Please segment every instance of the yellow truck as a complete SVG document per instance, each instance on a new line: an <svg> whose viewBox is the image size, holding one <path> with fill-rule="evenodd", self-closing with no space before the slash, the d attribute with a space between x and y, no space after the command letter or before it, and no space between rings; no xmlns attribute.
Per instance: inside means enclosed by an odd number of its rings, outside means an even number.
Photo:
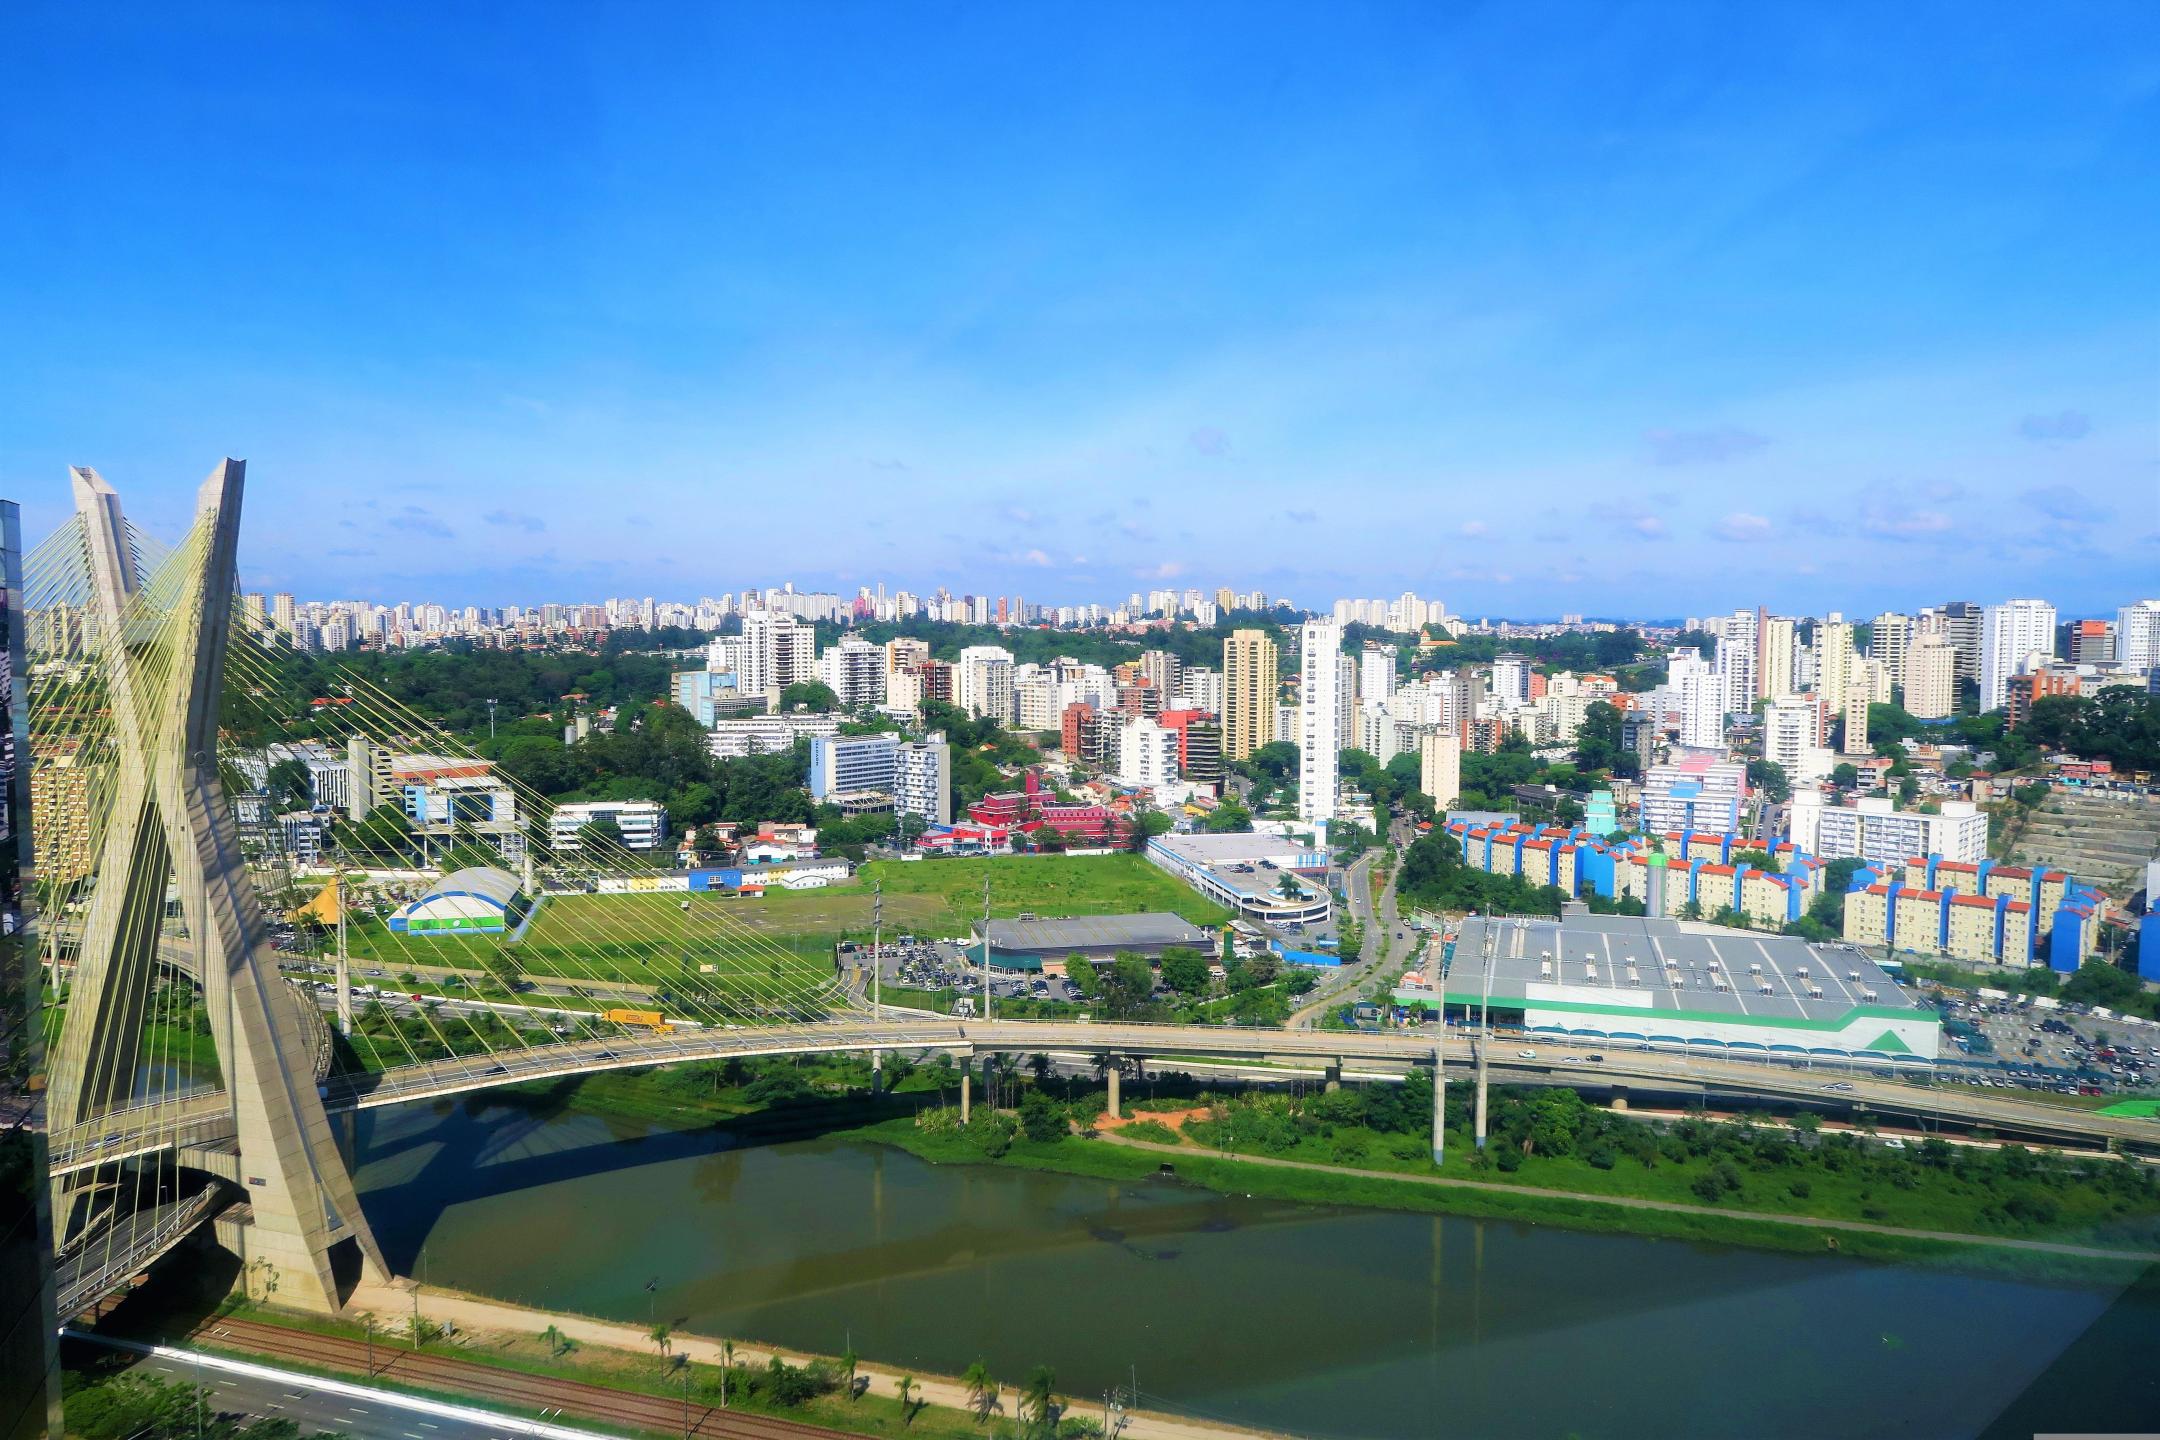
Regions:
<svg viewBox="0 0 2160 1440"><path fill-rule="evenodd" d="M608 1008L603 1013L603 1019L611 1023L643 1027L659 1034L672 1033L673 1027L667 1023L663 1013L659 1011L624 1008Z"/></svg>

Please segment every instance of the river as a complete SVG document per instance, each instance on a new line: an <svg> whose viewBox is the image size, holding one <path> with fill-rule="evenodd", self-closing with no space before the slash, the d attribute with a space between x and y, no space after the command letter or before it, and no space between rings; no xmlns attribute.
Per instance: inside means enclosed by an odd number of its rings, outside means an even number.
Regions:
<svg viewBox="0 0 2160 1440"><path fill-rule="evenodd" d="M363 1116L358 1173L366 1211L395 1265L423 1267L430 1282L536 1305L835 1354L849 1346L879 1364L955 1374L980 1357L1009 1385L1046 1362L1082 1411L1108 1387L1136 1384L1149 1406L1315 1436L1945 1436L2145 1428L2160 1421L2160 1387L2148 1357L2160 1310L2151 1285L2127 1293L1973 1278L1921 1268L1529 1226L1220 1196L1171 1182L1121 1183L983 1167L933 1166L892 1148L826 1138L737 1147L724 1131L669 1132L634 1123L481 1099Z"/></svg>

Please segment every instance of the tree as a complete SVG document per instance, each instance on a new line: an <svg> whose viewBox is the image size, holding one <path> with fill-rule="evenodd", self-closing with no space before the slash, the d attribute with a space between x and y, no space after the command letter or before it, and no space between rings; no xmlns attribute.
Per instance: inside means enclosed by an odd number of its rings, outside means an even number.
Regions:
<svg viewBox="0 0 2160 1440"><path fill-rule="evenodd" d="M1153 972L1145 959L1131 952L1120 952L1109 967L1097 975L1100 1002L1107 1018L1129 1018L1147 1007L1151 999L1154 986Z"/></svg>
<svg viewBox="0 0 2160 1440"><path fill-rule="evenodd" d="M902 1375L897 1382L896 1388L903 1412L903 1427L911 1427L917 1408L914 1401L914 1393L918 1384L911 1375Z"/></svg>
<svg viewBox="0 0 2160 1440"><path fill-rule="evenodd" d="M307 766L298 760L286 759L268 767L265 787L272 810L278 812L309 809L313 802L312 779Z"/></svg>
<svg viewBox="0 0 2160 1440"><path fill-rule="evenodd" d="M960 1378L971 1408L976 1411L978 1424L985 1422L995 1400L996 1386L984 1361L978 1359L965 1370Z"/></svg>
<svg viewBox="0 0 2160 1440"><path fill-rule="evenodd" d="M1750 760L1747 769L1747 777L1750 784L1761 789L1769 800L1775 803L1783 803L1791 799L1791 787L1783 767L1776 762L1765 759Z"/></svg>
<svg viewBox="0 0 2160 1440"><path fill-rule="evenodd" d="M1200 952L1184 947L1172 947L1165 950L1161 958L1161 974L1164 986L1190 997L1206 993L1210 983L1210 971L1206 959Z"/></svg>
<svg viewBox="0 0 2160 1440"><path fill-rule="evenodd" d="M1023 1132L1030 1141L1044 1143L1063 1138L1068 1128L1064 1111L1040 1088L1030 1088L1023 1097L1020 1108L1020 1118Z"/></svg>
<svg viewBox="0 0 2160 1440"><path fill-rule="evenodd" d="M1860 777L1857 767L1849 762L1841 762L1833 768L1830 777L1832 784L1841 791L1850 791L1858 785Z"/></svg>
<svg viewBox="0 0 2160 1440"><path fill-rule="evenodd" d="M1134 853L1144 853L1149 839L1169 832L1173 827L1174 822L1168 814L1157 810L1148 810L1134 815L1126 841L1126 848Z"/></svg>
<svg viewBox="0 0 2160 1440"><path fill-rule="evenodd" d="M1226 799L1207 815L1202 822L1203 829L1209 833L1242 833L1251 831L1253 827L1252 812L1241 803L1233 799Z"/></svg>
<svg viewBox="0 0 2160 1440"><path fill-rule="evenodd" d="M857 1380L860 1357L851 1345L843 1350L840 1359L846 1373L847 1393L851 1402L858 1398Z"/></svg>
<svg viewBox="0 0 2160 1440"><path fill-rule="evenodd" d="M1055 1408L1054 1389L1055 1379L1053 1370L1045 1365L1038 1365L1030 1373L1020 1397L1020 1413L1030 1433L1048 1436L1051 1432Z"/></svg>
<svg viewBox="0 0 2160 1440"><path fill-rule="evenodd" d="M575 833L578 853L590 857L605 855L622 848L623 836L620 826L612 816L604 815L579 826Z"/></svg>
<svg viewBox="0 0 2160 1440"><path fill-rule="evenodd" d="M1582 768L1588 770L1613 770L1624 753L1621 712L1609 703L1598 700L1587 707L1577 733L1577 759Z"/></svg>
<svg viewBox="0 0 2160 1440"><path fill-rule="evenodd" d="M828 685L816 680L805 680L792 683L781 691L778 702L780 711L808 710L818 712L831 712L841 708L837 695Z"/></svg>

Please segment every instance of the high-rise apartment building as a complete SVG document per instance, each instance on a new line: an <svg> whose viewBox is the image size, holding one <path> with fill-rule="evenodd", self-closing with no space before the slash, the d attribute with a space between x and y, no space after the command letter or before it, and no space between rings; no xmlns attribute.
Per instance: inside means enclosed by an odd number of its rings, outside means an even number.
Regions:
<svg viewBox="0 0 2160 1440"><path fill-rule="evenodd" d="M1723 708L1727 714L1749 715L1759 697L1761 618L1760 611L1739 610L1721 620L1714 662L1722 693Z"/></svg>
<svg viewBox="0 0 2160 1440"><path fill-rule="evenodd" d="M2119 609L2115 624L2112 660L2126 668L2136 670L2160 669L2160 599L2144 599Z"/></svg>
<svg viewBox="0 0 2160 1440"><path fill-rule="evenodd" d="M1769 616L1760 621L1760 645L1756 698L1765 699L1794 693L1800 688L1795 681L1798 664L1798 638L1796 622L1790 617Z"/></svg>
<svg viewBox="0 0 2160 1440"><path fill-rule="evenodd" d="M962 650L953 665L954 703L973 717L993 719L1001 724L1012 724L1015 715L1014 656L1010 651L998 646L970 646Z"/></svg>
<svg viewBox="0 0 2160 1440"><path fill-rule="evenodd" d="M1458 735L1450 731L1434 729L1426 731L1419 741L1420 771L1420 788L1442 812L1453 806L1460 797L1461 741Z"/></svg>
<svg viewBox="0 0 2160 1440"><path fill-rule="evenodd" d="M1814 687L1834 715L1843 712L1846 690L1854 658L1853 627L1842 619L1832 618L1817 624L1814 636Z"/></svg>
<svg viewBox="0 0 2160 1440"><path fill-rule="evenodd" d="M740 643L736 651L737 691L774 698L792 684L815 679L815 628L782 611L760 609L747 611L743 616Z"/></svg>
<svg viewBox="0 0 2160 1440"><path fill-rule="evenodd" d="M1673 650L1667 658L1667 690L1670 707L1679 712L1679 743L1687 748L1716 750L1723 747L1726 708L1722 683L1713 666L1690 646Z"/></svg>
<svg viewBox="0 0 2160 1440"><path fill-rule="evenodd" d="M1299 819L1323 825L1335 815L1339 782L1339 759L1343 736L1341 628L1331 620L1310 620L1301 627L1301 683L1299 712Z"/></svg>
<svg viewBox="0 0 2160 1440"><path fill-rule="evenodd" d="M2010 681L2033 657L2052 658L2055 653L2056 612L2052 605L2039 599L2015 599L1986 607L1982 622L1980 669L1980 707L1984 712L2004 707Z"/></svg>
<svg viewBox="0 0 2160 1440"><path fill-rule="evenodd" d="M1361 654L1357 690L1360 701L1371 703L1384 702L1393 696L1397 687L1398 646L1387 643L1367 641Z"/></svg>
<svg viewBox="0 0 2160 1440"><path fill-rule="evenodd" d="M1941 633L1954 650L1955 678L1962 680L1978 680L1984 607L1969 601L1951 601L1938 608Z"/></svg>
<svg viewBox="0 0 2160 1440"><path fill-rule="evenodd" d="M1225 760L1246 760L1258 747L1275 742L1279 664L1278 648L1268 632L1256 629L1238 629L1224 641L1222 706Z"/></svg>
<svg viewBox="0 0 2160 1440"><path fill-rule="evenodd" d="M1919 635L1906 658L1905 709L1916 718L1933 720L1946 718L1955 713L1957 697L1956 649L1943 631L1929 631Z"/></svg>
<svg viewBox="0 0 2160 1440"><path fill-rule="evenodd" d="M1876 616L1872 623L1868 657L1880 663L1891 686L1902 686L1904 682L1905 656L1912 638L1913 618L1898 612L1885 612Z"/></svg>
<svg viewBox="0 0 2160 1440"><path fill-rule="evenodd" d="M1492 662L1491 675L1492 694L1504 708L1515 708L1528 702L1531 663L1527 656L1511 652L1496 655Z"/></svg>

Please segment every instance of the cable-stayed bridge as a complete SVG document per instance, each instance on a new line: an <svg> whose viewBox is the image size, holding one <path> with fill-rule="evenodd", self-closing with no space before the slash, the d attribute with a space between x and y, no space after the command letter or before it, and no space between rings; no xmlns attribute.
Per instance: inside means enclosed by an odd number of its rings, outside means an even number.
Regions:
<svg viewBox="0 0 2160 1440"><path fill-rule="evenodd" d="M228 459L203 484L195 526L169 549L128 523L116 493L90 470L73 472L77 512L26 565L36 932L56 985L47 1111L63 1309L70 1313L128 1279L213 1215L241 1254L251 1289L303 1309L336 1310L353 1274L388 1278L340 1149L340 1115L513 1084L670 1063L840 1052L1050 1053L1359 1066L1381 1073L1468 1060L1468 1042L1411 1034L951 1019L874 1006L844 981L824 945L805 951L743 919L726 900L662 889L659 872L603 828L558 834L548 797L522 779L518 729L482 754L387 695L360 659L296 653L284 628L237 602L234 573L245 465ZM1502 1079L1826 1100L1822 1077L1765 1065L1648 1052L1589 1057L1540 1046L1540 1057L1484 1056ZM2008 1133L2149 1145L2151 1126L1994 1095L1918 1088L1895 1077L1857 1076L1840 1088L1875 1111L1993 1125ZM324 864L295 872L287 826L316 833L327 788L345 813ZM674 747L705 742L660 712L622 720L660 773ZM432 931L414 920L448 876L474 876ZM356 968L396 986L354 983ZM479 890L496 910L463 905Z"/></svg>

